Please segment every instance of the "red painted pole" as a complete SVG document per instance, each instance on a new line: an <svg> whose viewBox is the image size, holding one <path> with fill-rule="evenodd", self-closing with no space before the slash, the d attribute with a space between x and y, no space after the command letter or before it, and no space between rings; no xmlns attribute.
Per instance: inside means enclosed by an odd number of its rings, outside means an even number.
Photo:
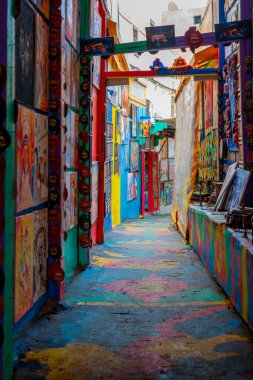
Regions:
<svg viewBox="0 0 253 380"><path fill-rule="evenodd" d="M105 150L105 110L106 94L105 77L106 61L103 59L101 59L101 72L100 87L98 103L98 151L99 173L99 184L98 207L98 219L97 232L98 244L102 244L104 241L104 223L105 211L104 192L105 188L104 181L104 172ZM106 36L106 14L103 2L100 2L99 8L100 14L102 18L102 36Z"/></svg>

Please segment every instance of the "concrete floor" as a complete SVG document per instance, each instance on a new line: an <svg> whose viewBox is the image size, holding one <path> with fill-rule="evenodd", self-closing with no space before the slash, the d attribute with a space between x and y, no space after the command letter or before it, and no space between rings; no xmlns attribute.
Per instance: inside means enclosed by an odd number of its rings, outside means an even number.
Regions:
<svg viewBox="0 0 253 380"><path fill-rule="evenodd" d="M178 379L223 379L232 380L253 378L253 342L252 335L232 307L224 294L213 280L197 257L169 223L168 216L151 216L141 220L128 221L106 236L106 243L102 246L97 246L93 251L91 265L87 270L76 276L67 291L65 301L59 304L54 311L41 317L19 335L15 345L16 369L14 379L83 380L113 379L117 380L132 379Z"/></svg>

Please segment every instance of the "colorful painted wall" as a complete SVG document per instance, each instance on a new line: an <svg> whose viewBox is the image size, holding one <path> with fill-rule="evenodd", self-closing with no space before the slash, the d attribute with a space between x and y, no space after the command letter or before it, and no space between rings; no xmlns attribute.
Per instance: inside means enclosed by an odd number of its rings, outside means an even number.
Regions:
<svg viewBox="0 0 253 380"><path fill-rule="evenodd" d="M222 223L221 217L196 207L191 206L189 209L189 226L188 230L190 243L210 272L226 292L232 303L251 329L253 329L253 290L252 286L253 282L253 249L250 240L243 238L241 233L228 228Z"/></svg>

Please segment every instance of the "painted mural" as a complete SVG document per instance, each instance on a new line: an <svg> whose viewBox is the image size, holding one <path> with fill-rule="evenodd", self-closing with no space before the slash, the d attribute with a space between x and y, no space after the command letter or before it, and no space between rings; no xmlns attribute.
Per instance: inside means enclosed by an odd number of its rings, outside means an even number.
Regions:
<svg viewBox="0 0 253 380"><path fill-rule="evenodd" d="M28 214L23 216L16 218L15 228L16 232L15 241L15 323L32 307L33 303L33 278L34 256L34 214Z"/></svg>
<svg viewBox="0 0 253 380"><path fill-rule="evenodd" d="M192 101L195 97L195 84L192 78L190 79L185 87L183 88L176 101L177 108L181 110L184 108L185 112L179 112L176 121L176 130L177 130L175 142L175 175L172 208L172 216L174 221L178 223L179 228L184 236L186 235L188 219L188 209L191 197L193 191L196 173L196 158L195 135L196 131L195 120L195 105ZM185 118L185 114L187 114L187 118Z"/></svg>
<svg viewBox="0 0 253 380"><path fill-rule="evenodd" d="M33 271L34 275L33 290L33 302L36 302L40 297L46 293L47 287L47 268L48 246L48 209L45 209L34 212L34 254Z"/></svg>
<svg viewBox="0 0 253 380"><path fill-rule="evenodd" d="M49 28L44 20L37 13L36 18L36 53L35 57L36 61L35 70L35 107L43 111L48 112L48 98L49 84L48 80L49 60L48 52L49 36Z"/></svg>
<svg viewBox="0 0 253 380"><path fill-rule="evenodd" d="M36 113L35 116L35 124L34 147L34 173L33 196L33 204L36 205L47 201L48 197L48 117L44 115Z"/></svg>
<svg viewBox="0 0 253 380"><path fill-rule="evenodd" d="M17 161L17 192L16 211L19 212L33 206L33 190L34 168L34 126L35 122L34 117L34 112L29 109L19 105L18 108L18 116L16 128L17 134L17 145L16 150L17 158L16 163Z"/></svg>

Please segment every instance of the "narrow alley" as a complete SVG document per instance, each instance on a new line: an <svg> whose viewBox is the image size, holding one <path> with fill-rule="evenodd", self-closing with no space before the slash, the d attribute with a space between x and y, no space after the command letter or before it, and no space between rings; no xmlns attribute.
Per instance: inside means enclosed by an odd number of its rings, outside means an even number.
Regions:
<svg viewBox="0 0 253 380"><path fill-rule="evenodd" d="M16 364L14 380L45 379L51 380L134 379L227 379L232 380L253 378L253 347L252 334L235 311L221 289L212 278L190 246L185 243L169 221L168 216L148 216L144 219L128 220L107 235L105 244L94 247L91 253L91 264L87 270L79 274L72 281L65 292L65 300L58 304L52 312L40 316L18 335L14 348Z"/></svg>

